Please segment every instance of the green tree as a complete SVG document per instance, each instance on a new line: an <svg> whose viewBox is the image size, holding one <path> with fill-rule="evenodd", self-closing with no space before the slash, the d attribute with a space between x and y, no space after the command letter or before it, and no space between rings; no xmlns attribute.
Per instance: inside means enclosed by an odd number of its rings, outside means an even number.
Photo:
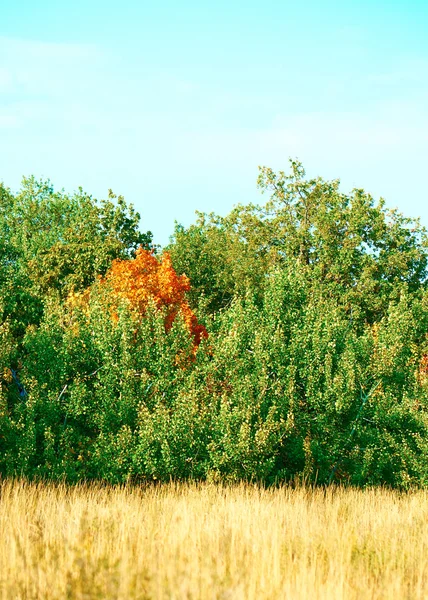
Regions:
<svg viewBox="0 0 428 600"><path fill-rule="evenodd" d="M229 481L246 479L271 482L297 479L321 483L339 481L359 485L385 484L402 487L428 485L428 342L427 237L424 229L360 190L343 195L336 180L307 179L301 164L293 162L290 175L262 168L258 185L272 195L264 207L238 206L226 217L199 215L197 223L187 229L177 226L169 248L175 267L191 277L193 305L205 310L209 336L196 348L183 314L165 328L166 308L150 302L143 312L134 310L128 296L112 297L114 286L96 281L115 257L129 258L140 241L135 214L118 198L98 204L81 192L71 197L55 193L49 185L29 180L18 197L1 188L0 339L0 474L76 479L100 478L113 482L194 477ZM167 298L172 294L169 277L163 278ZM68 295L72 292L89 287L89 293Z"/></svg>
<svg viewBox="0 0 428 600"><path fill-rule="evenodd" d="M98 202L80 189L73 195L55 191L49 181L41 181L31 177L23 180L21 190L14 196L5 186L0 186L0 269L3 321L9 317L15 329L22 336L25 327L40 320L46 298L53 293L64 299L72 290L77 291L87 288L97 276L105 273L113 259L130 257L140 245L148 249L152 243L151 232L141 233L138 228L140 218L131 205L127 205L122 196L115 196L110 190L108 199Z"/></svg>
<svg viewBox="0 0 428 600"><path fill-rule="evenodd" d="M261 190L271 192L271 197L265 208L272 231L275 235L275 243L286 261L296 261L304 267L313 279L325 286L328 294L332 294L350 309L354 306L359 307L368 321L373 322L384 315L392 298L397 299L396 293L404 282L411 293L425 287L428 271L428 240L426 231L417 220L405 217L397 211L386 209L384 199L377 202L362 189L355 189L348 195L340 191L339 180L327 182L320 178L306 179L305 170L299 162L291 161L291 172L288 176L284 172L274 173L271 168L264 167L260 169L258 184Z"/></svg>
<svg viewBox="0 0 428 600"><path fill-rule="evenodd" d="M359 188L349 194L341 193L338 180L329 182L320 178L308 179L300 162L291 161L291 173L276 172L266 167L260 168L258 184L262 191L270 193L270 198L265 206L238 206L226 217L199 215L197 223L186 229L178 225L168 249L177 272L186 273L192 283L194 304L200 296L205 298L209 310L213 312L229 304L234 295L244 296L249 290L259 299L263 294L270 269L297 262L310 280L322 283L326 296L333 294L340 303L364 321L374 322L384 315L400 284L406 283L411 293L425 287L427 275L427 234L418 221L407 218L396 211L386 210L383 199L376 203L372 197Z"/></svg>
<svg viewBox="0 0 428 600"><path fill-rule="evenodd" d="M189 298L194 307L206 308L210 314L229 305L236 294L241 297L251 291L260 302L262 296L267 273L277 260L277 250L271 242L271 234L268 223L262 218L258 206L237 206L227 217L198 213L197 223L186 229L177 223L169 245L167 249L171 256L174 266L178 273L184 273L189 277L192 287Z"/></svg>

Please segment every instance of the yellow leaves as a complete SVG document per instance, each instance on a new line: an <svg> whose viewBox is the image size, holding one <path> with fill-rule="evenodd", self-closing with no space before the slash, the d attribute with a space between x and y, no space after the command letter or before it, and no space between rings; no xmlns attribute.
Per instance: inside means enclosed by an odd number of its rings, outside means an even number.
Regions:
<svg viewBox="0 0 428 600"><path fill-rule="evenodd" d="M7 383L11 383L13 379L12 373L10 368L6 368L3 370L2 379Z"/></svg>
<svg viewBox="0 0 428 600"><path fill-rule="evenodd" d="M74 308L78 308L86 312L88 311L88 304L90 293L90 289L87 289L82 292L70 292L66 300L66 304L67 304L69 308L73 309Z"/></svg>

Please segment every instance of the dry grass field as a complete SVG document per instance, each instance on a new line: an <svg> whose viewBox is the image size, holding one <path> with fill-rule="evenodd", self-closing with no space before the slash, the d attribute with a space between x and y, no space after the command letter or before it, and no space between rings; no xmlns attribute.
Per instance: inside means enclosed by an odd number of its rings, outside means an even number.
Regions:
<svg viewBox="0 0 428 600"><path fill-rule="evenodd" d="M143 488L50 485L3 482L0 486L0 597L9 599L94 599L276 599L280 598L373 599L424 599L428 597L428 493L420 491L404 494L380 489L363 491L334 488L326 491L288 488L264 490L255 486L177 485L173 484Z"/></svg>

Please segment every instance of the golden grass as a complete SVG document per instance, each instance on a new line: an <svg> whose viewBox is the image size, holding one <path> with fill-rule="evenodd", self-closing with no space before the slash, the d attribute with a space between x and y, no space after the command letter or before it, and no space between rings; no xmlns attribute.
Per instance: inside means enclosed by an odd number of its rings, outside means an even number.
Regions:
<svg viewBox="0 0 428 600"><path fill-rule="evenodd" d="M80 486L72 487L4 481L0 486L0 597L10 599L110 598L127 599L279 599L283 598L374 599L424 599L428 597L428 493L420 491L404 494L381 489L360 491L340 489L316 490L286 488L271 490L245 485L226 487L207 484L167 485L144 488Z"/></svg>

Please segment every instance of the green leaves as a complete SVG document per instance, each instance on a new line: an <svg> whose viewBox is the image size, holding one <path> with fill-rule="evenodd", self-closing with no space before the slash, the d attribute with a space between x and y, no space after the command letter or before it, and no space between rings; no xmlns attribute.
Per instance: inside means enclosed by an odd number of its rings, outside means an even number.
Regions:
<svg viewBox="0 0 428 600"><path fill-rule="evenodd" d="M277 481L298 479L315 483L339 482L356 485L386 484L403 488L428 484L428 376L428 347L427 236L420 224L390 210L360 189L344 195L337 180L307 179L302 164L292 160L290 174L261 168L258 184L272 195L265 206L237 206L228 216L200 215L196 223L187 229L177 225L169 249L175 270L190 277L189 301L210 332L196 349L183 313L165 327L166 310L149 303L140 314L126 300L115 299L112 319L111 289L95 283L115 258L130 259L139 245L151 245L151 235L138 233L138 214L123 199L112 194L99 204L80 190L72 196L55 192L49 183L28 179L17 196L0 186L0 310L0 473L73 480L100 478L111 482L168 480L172 478ZM20 398L9 368L16 368L29 395ZM92 293L83 296L69 294L89 287ZM163 282L172 294L168 277Z"/></svg>
<svg viewBox="0 0 428 600"><path fill-rule="evenodd" d="M32 177L23 180L22 189L14 196L2 186L0 196L0 276L3 281L2 291L3 303L3 319L8 317L21 322L23 326L38 322L46 298L52 294L64 299L71 290L78 291L87 288L98 276L105 273L114 258L124 258L131 255L141 243L146 247L151 245L151 233L142 234L138 229L139 216L132 207L127 205L122 196L116 197L110 192L109 199L99 203L80 189L71 196L62 192L55 192L49 181L39 181ZM16 335L22 335L21 329Z"/></svg>

